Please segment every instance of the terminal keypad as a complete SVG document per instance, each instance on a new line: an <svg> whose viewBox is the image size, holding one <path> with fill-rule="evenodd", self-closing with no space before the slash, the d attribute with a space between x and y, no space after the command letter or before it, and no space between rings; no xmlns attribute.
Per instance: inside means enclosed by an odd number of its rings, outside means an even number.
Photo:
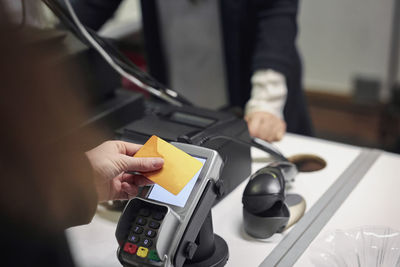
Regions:
<svg viewBox="0 0 400 267"><path fill-rule="evenodd" d="M142 207L137 214L136 218L133 221L131 229L127 239L123 247L122 253L122 257L133 260L133 261L146 263L152 265L158 266L161 262L158 256L155 245L158 231L165 216L165 212L153 207L149 206L150 207Z"/></svg>

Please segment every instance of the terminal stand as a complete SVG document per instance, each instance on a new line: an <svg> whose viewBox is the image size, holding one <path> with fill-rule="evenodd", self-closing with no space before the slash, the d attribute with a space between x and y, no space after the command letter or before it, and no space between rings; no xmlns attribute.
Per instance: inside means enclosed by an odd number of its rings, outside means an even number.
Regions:
<svg viewBox="0 0 400 267"><path fill-rule="evenodd" d="M188 259L185 262L183 266L186 267L196 267L213 266L217 267L224 266L228 260L229 254L228 247L226 241L222 238L214 233L212 223L212 217L210 210L201 228L193 246L188 245L187 250Z"/></svg>

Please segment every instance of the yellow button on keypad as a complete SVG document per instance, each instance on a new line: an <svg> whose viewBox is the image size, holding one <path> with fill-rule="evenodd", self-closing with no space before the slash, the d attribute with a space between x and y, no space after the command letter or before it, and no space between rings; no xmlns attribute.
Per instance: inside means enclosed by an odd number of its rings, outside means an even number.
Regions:
<svg viewBox="0 0 400 267"><path fill-rule="evenodd" d="M137 256L144 258L147 257L148 251L148 249L144 247L139 247L137 251Z"/></svg>

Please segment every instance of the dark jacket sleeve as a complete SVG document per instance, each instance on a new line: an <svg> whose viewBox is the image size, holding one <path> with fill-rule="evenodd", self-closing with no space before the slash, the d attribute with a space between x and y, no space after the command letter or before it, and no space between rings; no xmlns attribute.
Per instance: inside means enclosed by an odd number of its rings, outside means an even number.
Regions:
<svg viewBox="0 0 400 267"><path fill-rule="evenodd" d="M111 18L119 6L122 0L70 0L74 8L74 10L83 24L91 28L96 31L100 29L107 20ZM62 4L64 4L64 0L57 0Z"/></svg>
<svg viewBox="0 0 400 267"><path fill-rule="evenodd" d="M297 54L295 43L297 32L297 22L298 0L254 0L252 8L256 18L256 37L252 65L253 72L260 69L266 69L270 68L287 75L294 61Z"/></svg>
<svg viewBox="0 0 400 267"><path fill-rule="evenodd" d="M252 2L253 13L256 17L256 36L254 50L252 57L252 72L262 69L272 69L285 75L288 93L284 110L284 115L287 126L287 131L305 135L313 135L312 125L307 108L306 100L302 88L302 66L301 59L296 47L296 38L298 30L297 23L297 17L299 0L255 0Z"/></svg>
<svg viewBox="0 0 400 267"><path fill-rule="evenodd" d="M42 191L45 200L51 201L53 203L48 203L49 211L54 220L53 224L59 225L60 229L64 229L75 226L90 223L96 211L98 200L97 191L96 193L93 171L89 161L84 152L77 148L67 142L61 142L58 144L51 144L46 149L50 156L46 157L49 164L42 174L51 177L47 182L47 189Z"/></svg>

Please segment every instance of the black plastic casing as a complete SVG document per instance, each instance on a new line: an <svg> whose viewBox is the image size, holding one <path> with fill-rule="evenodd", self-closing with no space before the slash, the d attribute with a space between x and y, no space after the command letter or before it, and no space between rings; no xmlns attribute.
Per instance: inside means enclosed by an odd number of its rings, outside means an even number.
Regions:
<svg viewBox="0 0 400 267"><path fill-rule="evenodd" d="M289 221L290 213L289 209L285 202L285 175L279 167L279 165L273 164L261 169L252 175L244 191L242 200L243 206L243 213L244 229L250 236L261 239L269 238L275 233L283 231Z"/></svg>
<svg viewBox="0 0 400 267"><path fill-rule="evenodd" d="M205 141L208 138L213 136L226 135L241 139L251 143L251 141L246 122L229 113L188 106L179 107L157 102L151 102L147 101L145 115L141 118L130 123L116 131L117 138L127 141L137 143L144 143L151 135L156 135L169 142L175 141L197 145L216 150L224 161L224 167L220 179L224 183L225 195L229 193L250 175L251 171L251 162L250 147L236 143L230 140L220 139ZM177 113L182 113L200 117L210 121L209 125L188 120L177 121L173 116ZM217 197L216 203L224 197L222 195Z"/></svg>

